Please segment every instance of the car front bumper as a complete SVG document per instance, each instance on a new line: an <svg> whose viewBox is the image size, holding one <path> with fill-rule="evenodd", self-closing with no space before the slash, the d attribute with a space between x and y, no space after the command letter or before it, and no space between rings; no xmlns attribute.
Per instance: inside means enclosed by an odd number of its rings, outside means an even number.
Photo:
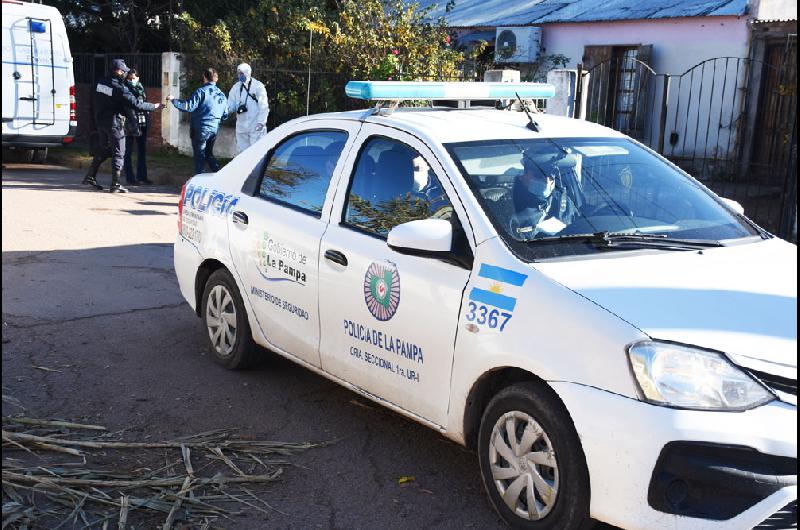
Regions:
<svg viewBox="0 0 800 530"><path fill-rule="evenodd" d="M572 383L550 383L569 410L583 446L591 481L591 514L593 518L628 529L678 528L683 529L754 528L797 500L797 410L795 406L778 401L744 412L716 412L681 410L655 406L595 388Z"/></svg>

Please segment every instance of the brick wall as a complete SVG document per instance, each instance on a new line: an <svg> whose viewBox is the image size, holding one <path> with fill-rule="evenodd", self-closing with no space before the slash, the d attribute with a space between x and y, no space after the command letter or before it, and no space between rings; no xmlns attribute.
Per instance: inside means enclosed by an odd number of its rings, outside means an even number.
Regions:
<svg viewBox="0 0 800 530"><path fill-rule="evenodd" d="M76 91L77 116L78 126L76 136L78 142L88 143L89 135L95 128L92 103L94 84L76 84ZM151 125L148 131L148 135L147 139L149 148L160 148L163 143L161 132L161 125L162 111L160 109L151 113ZM145 87L147 101L153 103L158 102L163 103L161 87L151 88Z"/></svg>

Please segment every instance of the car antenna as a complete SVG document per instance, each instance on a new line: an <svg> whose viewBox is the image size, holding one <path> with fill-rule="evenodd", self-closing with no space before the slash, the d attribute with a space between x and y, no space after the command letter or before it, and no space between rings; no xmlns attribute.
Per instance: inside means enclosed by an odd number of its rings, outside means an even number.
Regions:
<svg viewBox="0 0 800 530"><path fill-rule="evenodd" d="M527 124L527 128L535 132L540 132L540 127L538 123L534 119L519 95L518 92L514 92L518 99L521 107L524 111L529 119L529 123Z"/></svg>

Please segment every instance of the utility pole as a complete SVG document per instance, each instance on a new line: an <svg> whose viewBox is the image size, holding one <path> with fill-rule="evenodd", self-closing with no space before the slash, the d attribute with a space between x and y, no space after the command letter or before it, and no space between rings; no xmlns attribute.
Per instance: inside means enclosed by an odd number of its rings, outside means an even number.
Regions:
<svg viewBox="0 0 800 530"><path fill-rule="evenodd" d="M311 78L312 50L313 30L309 30L309 53L308 70L307 93L307 97L306 114L308 117L310 110L310 100Z"/></svg>

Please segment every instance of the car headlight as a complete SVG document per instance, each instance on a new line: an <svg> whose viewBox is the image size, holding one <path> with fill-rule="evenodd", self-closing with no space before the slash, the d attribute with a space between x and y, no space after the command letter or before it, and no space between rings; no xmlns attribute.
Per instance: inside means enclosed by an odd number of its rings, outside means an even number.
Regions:
<svg viewBox="0 0 800 530"><path fill-rule="evenodd" d="M644 400L654 404L682 408L729 411L750 409L772 400L776 397L761 384L744 371L730 362L724 355L678 344L650 341L642 341L628 347L628 359Z"/></svg>

